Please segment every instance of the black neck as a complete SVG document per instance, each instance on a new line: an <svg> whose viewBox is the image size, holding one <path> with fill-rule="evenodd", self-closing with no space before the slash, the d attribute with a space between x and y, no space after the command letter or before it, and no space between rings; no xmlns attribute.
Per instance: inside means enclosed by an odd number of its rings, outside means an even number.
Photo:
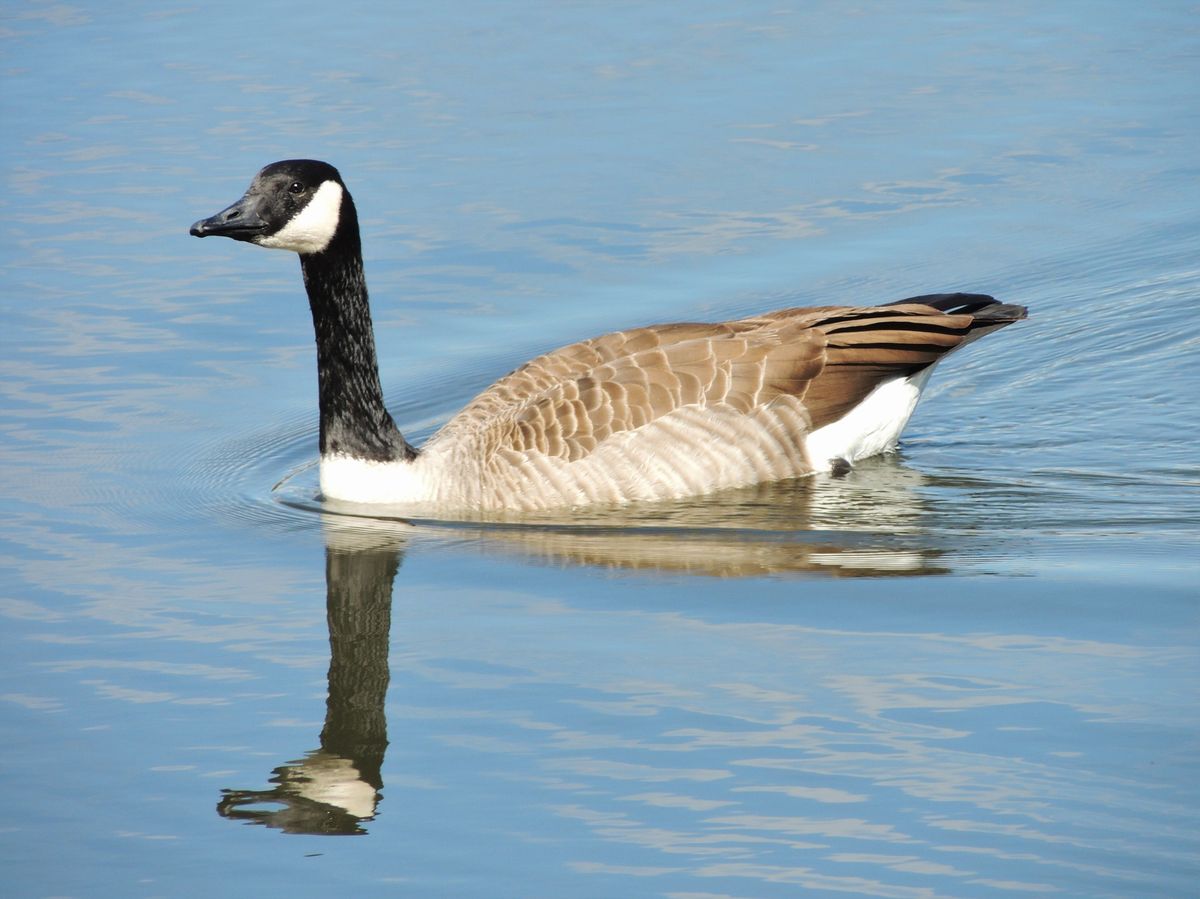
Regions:
<svg viewBox="0 0 1200 899"><path fill-rule="evenodd" d="M357 218L352 202L346 195L338 231L324 252L300 256L303 276L310 303L317 347L318 364L321 455L340 454L376 462L413 458L417 453L404 439L384 405L363 268Z"/></svg>

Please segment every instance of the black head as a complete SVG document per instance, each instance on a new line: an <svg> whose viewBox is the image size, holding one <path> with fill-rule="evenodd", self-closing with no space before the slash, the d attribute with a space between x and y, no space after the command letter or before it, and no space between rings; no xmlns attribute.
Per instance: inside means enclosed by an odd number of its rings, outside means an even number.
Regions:
<svg viewBox="0 0 1200 899"><path fill-rule="evenodd" d="M217 214L192 225L189 233L198 237L217 235L254 243L261 246L291 250L303 255L324 252L342 226L357 225L352 202L338 171L327 163L314 160L285 160L268 165L257 174L243 197Z"/></svg>

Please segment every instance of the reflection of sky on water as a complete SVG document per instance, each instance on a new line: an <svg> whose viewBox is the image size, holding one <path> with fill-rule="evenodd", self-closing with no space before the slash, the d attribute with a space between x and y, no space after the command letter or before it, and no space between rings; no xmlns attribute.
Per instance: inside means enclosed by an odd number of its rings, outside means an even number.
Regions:
<svg viewBox="0 0 1200 899"><path fill-rule="evenodd" d="M1033 636L847 632L786 628L777 624L715 623L670 613L640 617L634 630L619 625L616 611L557 609L570 622L558 632L587 634L587 645L622 647L621 676L597 682L586 646L557 648L527 657L528 669L480 670L479 661L500 663L479 643L457 647L475 661L464 670L457 664L408 662L421 679L455 691L481 691L501 704L488 717L509 720L510 735L493 742L454 737L447 744L477 752L521 753L538 734L553 758L533 777L548 788L575 795L556 812L594 828L601 838L671 856L725 856L760 840L776 851L810 849L822 857L832 841L900 842L922 847L912 870L931 864L970 865L954 857L1001 845L1056 868L1061 861L1044 857L1043 842L1121 854L1169 852L1158 843L1174 824L1130 836L1128 813L1175 821L1175 802L1129 771L1122 787L1111 781L1104 762L1079 749L1089 741L1047 742L1039 756L1029 757L1030 731L1103 733L1106 724L1157 717L1147 708L1120 708L1120 690L1112 689L1130 670L1179 658L1180 648L1156 651L1090 641L1041 640ZM538 690L538 669L601 698L581 701L592 727L521 714L520 694ZM721 671L739 670L743 683L713 683L696 672L696 660L722 657ZM724 876L801 877L777 858L774 865L725 868ZM774 814L746 813L747 794L779 797ZM895 806L917 801L924 810L903 827L895 823ZM857 814L829 813L834 803L864 806ZM650 809L668 809L674 828L664 828ZM1136 790L1137 814L1117 795ZM875 668L858 675L829 674L851 666ZM954 831L959 847L940 845L948 838L939 831ZM1103 815L1105 807L1125 808L1122 816ZM423 716L427 711L399 709L400 716Z"/></svg>
<svg viewBox="0 0 1200 899"><path fill-rule="evenodd" d="M563 863L586 878L676 875L698 885L717 880L759 893L773 884L863 890L872 882L920 896L933 877L955 896L963 883L1001 882L1015 864L1030 885L1080 881L1139 883L1145 859L1181 853L1180 826L1193 813L1157 780L1151 747L1111 743L1111 733L1170 732L1179 704L1170 695L1149 701L1150 674L1195 660L1185 645L1063 637L1054 631L1055 597L1038 588L1042 634L990 628L952 595L969 588L985 610L1003 602L1002 583L980 588L960 576L923 607L923 619L943 621L943 630L913 630L910 609L891 609L867 583L836 601L820 581L748 581L752 594L738 599L713 580L689 584L686 597L657 576L622 575L622 592L566 569L543 572L540 585L530 585L519 560L496 562L453 547L440 551L455 561L456 576L448 580L429 545L402 566L395 589L388 722L391 742L382 772L382 803L365 830L375 838L424 844L428 816L444 821L450 796L473 795L473 820L505 819L515 790L526 809L505 832L552 831L569 845ZM235 743L222 749L187 725L170 757L201 761L199 785L256 789L272 768L316 746L322 673L328 658L305 581L227 600L210 585L206 612L184 595L148 615L103 622L109 607L97 603L87 642L53 644L35 673L46 694L30 691L19 702L57 712L94 704L173 709ZM134 625L134 662L105 656L101 647ZM273 759L236 743L262 730L281 732ZM37 629L50 634L73 621L42 612ZM262 676L276 667L306 673L300 682ZM815 627L785 623L795 608L805 608ZM508 842L493 832L482 851L500 851ZM490 591L475 586L484 572L496 583ZM165 756L154 747L146 763L160 766ZM927 885L903 887L903 875Z"/></svg>
<svg viewBox="0 0 1200 899"><path fill-rule="evenodd" d="M1150 695L1195 658L1185 643L1103 638L1104 620L1070 638L1056 616L1073 614L1073 601L1031 582L1037 631L998 629L986 616L1006 600L1005 582L947 575L948 589L897 604L862 580L848 594L820 580L750 580L740 598L713 579L687 583L686 594L653 573L581 578L569 568L544 570L533 585L518 555L477 555L473 544L403 528L332 518L326 541L350 555L388 544L407 555L394 589L387 749L378 809L341 799L366 817L359 830L383 840L426 841L416 830L470 794L478 821L507 817L515 789L526 808L505 833L562 843L563 864L585 879L676 877L702 891L709 882L756 892L785 885L903 895L961 894L962 889L1010 889L1014 865L1030 890L1066 883L1147 884L1145 858L1176 866L1189 856L1180 827L1195 814L1158 778L1155 748L1131 740L1139 728L1163 735L1177 728L1178 697ZM328 647L311 603L311 570L288 585L262 582L245 596L224 595L215 579L198 589L206 603L145 595L146 615L130 614L139 596L91 605L90 635L51 643L34 670L44 687L5 698L32 711L59 715L84 705L154 707L222 731L246 717L246 733L278 731L284 739L272 757L185 731L174 757L210 761L194 771L210 787L257 790L272 769L305 753L306 776L349 777L343 764L313 752ZM74 628L74 618L26 602L20 611L48 637ZM308 688L272 688L262 674L274 668L307 672ZM133 659L108 656L102 648L131 627ZM493 831L481 851L513 851L507 839ZM914 609L940 628L915 630ZM292 815L274 820L284 829L306 828ZM146 764L162 766L161 750L153 748ZM332 787L305 794L328 800ZM452 577L437 560L454 559Z"/></svg>
<svg viewBox="0 0 1200 899"><path fill-rule="evenodd" d="M5 741L6 873L23 894L180 895L228 890L301 896L400 888L419 894L688 896L1189 895L1199 866L1196 847L1195 456L1195 30L1173 5L876 8L630 4L391 6L355 1L330 9L26 5L5 18L0 237L0 554L7 578L0 596L0 733ZM598 331L653 320L709 318L809 302L875 302L932 289L980 288L1032 306L1031 320L944 366L910 428L904 456L829 479L566 521L369 523L315 512L311 335L293 259L189 240L186 225L242 187L262 163L294 154L328 157L343 169L359 204L390 406L419 440L490 381L537 352ZM362 598L365 581L392 598L386 639L330 614L334 590ZM354 559L362 552L403 560L392 588ZM341 576L322 577L326 543L347 557ZM387 668L387 692L344 676ZM363 833L346 842L304 834Z"/></svg>
<svg viewBox="0 0 1200 899"><path fill-rule="evenodd" d="M413 809L412 827L425 827L421 812L466 789L485 819L512 811L501 803L507 784L534 798L532 809L569 827L547 842L575 845L580 827L597 840L566 864L587 877L685 877L687 881L794 885L900 895L959 894L962 888L1017 889L1008 871L1016 862L1025 873L1022 889L1048 890L1058 882L1149 883L1139 861L1151 856L1170 866L1188 857L1179 825L1195 815L1155 781L1151 756L1109 755L1104 731L1124 725L1169 727L1170 712L1143 703L1122 705L1122 686L1154 666L1169 666L1189 657L1184 648L1033 635L791 627L754 616L783 598L794 604L797 583L768 585L734 614L705 587L680 608L630 613L604 594L559 600L554 576L542 591L525 589L432 593L418 571L406 581L403 567L396 592L388 723L392 741L382 773L382 804L364 832L388 834L391 809ZM357 577L353 557L388 546L385 528L350 527L332 518L327 540L347 557L339 577ZM545 618L554 619L555 644L537 644ZM438 757L440 776L413 776ZM605 844L626 858L624 863L605 862ZM294 815L274 826L294 827Z"/></svg>

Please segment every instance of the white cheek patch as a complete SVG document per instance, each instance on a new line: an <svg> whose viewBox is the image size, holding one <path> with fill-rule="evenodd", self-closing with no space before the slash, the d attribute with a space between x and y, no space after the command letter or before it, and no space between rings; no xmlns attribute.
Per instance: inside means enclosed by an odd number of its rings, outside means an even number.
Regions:
<svg viewBox="0 0 1200 899"><path fill-rule="evenodd" d="M339 222L343 191L336 181L324 181L307 205L277 233L260 238L256 242L259 246L289 250L302 254L318 253L325 250L336 232Z"/></svg>

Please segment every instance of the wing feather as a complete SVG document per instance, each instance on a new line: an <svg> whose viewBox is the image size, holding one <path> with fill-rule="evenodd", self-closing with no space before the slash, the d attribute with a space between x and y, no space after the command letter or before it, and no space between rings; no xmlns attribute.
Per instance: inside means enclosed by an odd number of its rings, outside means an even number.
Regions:
<svg viewBox="0 0 1200 899"><path fill-rule="evenodd" d="M533 453L569 461L583 459L616 434L633 431L684 408L719 408L753 416L766 408L798 434L839 419L884 381L914 374L979 334L1022 318L1025 310L975 295L937 295L877 307L812 307L780 310L755 317L715 324L677 323L621 331L559 349L528 362L487 389L440 431L433 441L471 444L471 451L487 458ZM780 434L781 454L790 454L796 437Z"/></svg>

